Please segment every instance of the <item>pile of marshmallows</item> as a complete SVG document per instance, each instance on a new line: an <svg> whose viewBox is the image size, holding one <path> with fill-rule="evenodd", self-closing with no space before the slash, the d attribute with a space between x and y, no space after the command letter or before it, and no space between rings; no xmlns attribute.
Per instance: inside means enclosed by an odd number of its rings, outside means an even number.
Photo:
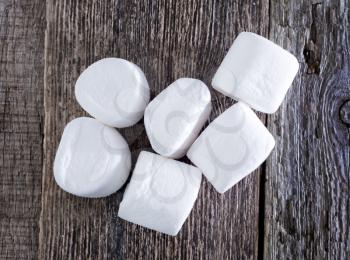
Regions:
<svg viewBox="0 0 350 260"><path fill-rule="evenodd" d="M141 69L132 63L122 59L112 58L103 59L91 65L81 74L76 83L75 90L76 99L83 108L96 119L85 117L74 119L65 128L59 145L54 164L54 176L57 183L63 190L78 196L93 198L107 196L121 188L127 179L131 169L131 154L127 143L115 128L122 128L134 125L144 116L145 128L153 150L159 154L143 151L139 155L129 184L126 189L117 215L126 220L151 229L171 235L176 235L191 211L199 191L202 173L219 193L223 193L261 165L271 152L275 144L274 138L250 108L266 113L274 113L282 102L299 68L298 60L290 53L268 40L256 34L243 32L236 39L213 78L212 85L215 89L239 102L232 106L219 116L197 137L211 113L211 95L206 85L199 80L190 78L178 79L165 89L149 103L150 95L148 83ZM195 167L175 160L185 155L198 167Z"/></svg>

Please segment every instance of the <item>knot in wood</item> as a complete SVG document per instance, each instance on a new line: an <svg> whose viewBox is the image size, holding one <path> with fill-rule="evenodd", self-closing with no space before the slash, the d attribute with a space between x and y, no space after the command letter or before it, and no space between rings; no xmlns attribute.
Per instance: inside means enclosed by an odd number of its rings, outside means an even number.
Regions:
<svg viewBox="0 0 350 260"><path fill-rule="evenodd" d="M346 100L340 107L339 113L341 122L349 127L350 127L350 99L348 100Z"/></svg>

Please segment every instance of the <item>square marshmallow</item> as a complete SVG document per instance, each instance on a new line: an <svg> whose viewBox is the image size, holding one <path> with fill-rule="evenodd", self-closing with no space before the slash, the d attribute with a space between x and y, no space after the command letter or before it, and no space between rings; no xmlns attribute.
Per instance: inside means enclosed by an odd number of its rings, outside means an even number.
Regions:
<svg viewBox="0 0 350 260"><path fill-rule="evenodd" d="M198 167L202 170L204 175L219 193L223 193L229 189L254 170L266 159L272 150L275 144L274 138L251 109L243 103L239 102L228 109L211 123L202 133L190 148L187 154L188 158Z"/></svg>
<svg viewBox="0 0 350 260"><path fill-rule="evenodd" d="M185 155L189 147L195 140L204 124L209 117L211 110L211 97L210 92L206 85L200 80L189 78L180 78L174 82L153 99L146 108L144 118L145 128L153 150L165 157L176 159Z"/></svg>
<svg viewBox="0 0 350 260"><path fill-rule="evenodd" d="M181 228L192 208L197 197L201 181L201 173L199 169L190 165L170 159L148 152L143 151L139 155L131 180L126 189L119 209L118 216L130 222L161 232L166 234L175 236Z"/></svg>
<svg viewBox="0 0 350 260"><path fill-rule="evenodd" d="M299 66L297 59L290 53L274 43L263 37L253 33L246 32L242 32L236 39L218 69L212 81L212 86L220 92L238 101L243 101L256 110L266 113L275 113L282 102L297 73Z"/></svg>

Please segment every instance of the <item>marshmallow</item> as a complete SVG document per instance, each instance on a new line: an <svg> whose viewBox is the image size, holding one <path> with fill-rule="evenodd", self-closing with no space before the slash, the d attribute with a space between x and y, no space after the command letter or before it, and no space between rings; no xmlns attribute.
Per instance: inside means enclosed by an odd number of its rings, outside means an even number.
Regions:
<svg viewBox="0 0 350 260"><path fill-rule="evenodd" d="M185 155L190 145L193 143L210 114L211 108L211 95L206 85L200 80L189 78L181 78L174 82L164 90L150 102L145 111L144 120L146 131L152 147L156 152L166 157L176 159Z"/></svg>
<svg viewBox="0 0 350 260"><path fill-rule="evenodd" d="M266 113L275 113L282 102L297 73L299 66L297 59L290 53L274 43L263 37L253 33L245 32L241 32L232 45L213 78L212 85L218 91L238 101L243 101L254 109Z"/></svg>
<svg viewBox="0 0 350 260"><path fill-rule="evenodd" d="M190 165L170 159L148 152L143 151L139 155L131 180L126 189L118 213L119 217L133 223L170 235L174 236L178 233L191 210L198 195L201 181L201 173L199 169Z"/></svg>
<svg viewBox="0 0 350 260"><path fill-rule="evenodd" d="M144 110L148 103L150 95L147 81L144 74L139 67L132 63L123 59L115 58L105 58L94 63L87 68L79 77L75 86L75 94L78 102L84 110L97 119L107 125L120 128L127 127L136 124L143 116Z"/></svg>
<svg viewBox="0 0 350 260"><path fill-rule="evenodd" d="M254 170L266 159L272 150L275 144L274 138L251 109L244 104L239 102L228 109L211 123L201 134L190 148L187 154L188 158L198 167L202 170L204 175L219 193L223 193L229 189Z"/></svg>
<svg viewBox="0 0 350 260"><path fill-rule="evenodd" d="M54 176L57 183L63 190L78 196L94 198L107 196L116 191L124 184L130 172L131 164L131 155L128 145L122 136L113 128L104 125L94 119L85 117L81 117L73 120L65 127L56 155L54 163Z"/></svg>

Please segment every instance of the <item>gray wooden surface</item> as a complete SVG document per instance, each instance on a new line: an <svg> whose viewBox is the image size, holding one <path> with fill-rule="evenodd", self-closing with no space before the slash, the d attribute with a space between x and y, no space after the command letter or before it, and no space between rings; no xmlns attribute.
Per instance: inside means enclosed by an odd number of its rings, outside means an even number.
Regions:
<svg viewBox="0 0 350 260"><path fill-rule="evenodd" d="M265 201L265 219L264 254L267 259L350 259L350 120L350 100L350 10L349 0L327 1L283 1L272 1L270 7L270 38L296 54L301 64L301 70L283 105L277 113L268 117L268 127L277 140L277 146L266 164Z"/></svg>
<svg viewBox="0 0 350 260"><path fill-rule="evenodd" d="M176 0L148 1L90 0L78 1L0 0L0 149L0 259L258 259L349 259L350 255L350 55L349 0L320 1L292 0L207 1ZM85 114L76 101L74 95L74 83L78 76L89 64L103 57L113 56L127 59L137 64L143 69L151 87L152 98L177 78L185 76L199 78L209 85L211 78L237 34L244 30L256 32L271 39L296 55L301 65L301 69L284 103L276 114L267 116L258 114L277 140L276 148L265 164L225 194L220 196L204 179L196 205L176 238L169 237L126 222L117 217L118 206L122 198L123 190L103 199L81 199L68 194L58 188L52 177L52 162L65 124L72 119ZM141 122L133 127L121 131L126 138L133 153L133 162L142 149L151 149ZM214 109L211 121L234 102L211 89Z"/></svg>
<svg viewBox="0 0 350 260"><path fill-rule="evenodd" d="M39 220L41 209L42 147L43 131L43 116L44 55L45 3L39 1L0 1L0 259L31 259L36 258L39 245Z"/></svg>

